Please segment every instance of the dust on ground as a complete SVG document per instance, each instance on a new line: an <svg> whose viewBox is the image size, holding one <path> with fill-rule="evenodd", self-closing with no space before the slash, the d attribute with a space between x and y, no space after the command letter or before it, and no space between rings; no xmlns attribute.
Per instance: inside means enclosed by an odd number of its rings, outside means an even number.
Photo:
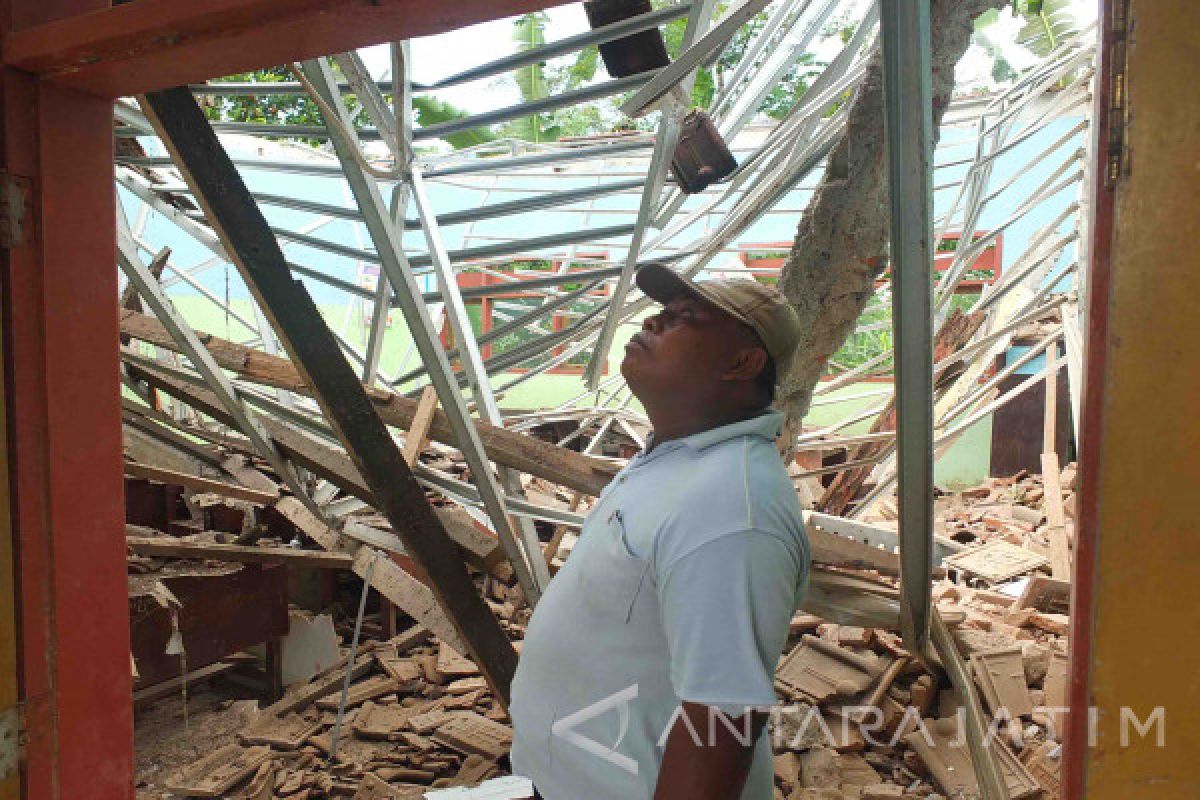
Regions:
<svg viewBox="0 0 1200 800"><path fill-rule="evenodd" d="M135 783L137 800L163 800L174 797L164 789L170 777L199 758L225 745L236 742L237 733L244 728L257 712L258 704L250 691L221 682L214 681L189 687L185 722L184 703L180 694L176 693L135 708Z"/></svg>

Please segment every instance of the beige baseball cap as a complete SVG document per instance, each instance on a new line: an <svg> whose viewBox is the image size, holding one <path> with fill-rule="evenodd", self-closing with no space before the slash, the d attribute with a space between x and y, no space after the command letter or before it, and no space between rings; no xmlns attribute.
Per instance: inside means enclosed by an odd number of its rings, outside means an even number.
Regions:
<svg viewBox="0 0 1200 800"><path fill-rule="evenodd" d="M758 334L768 353L782 373L800 338L801 329L798 315L778 290L750 278L720 279L696 282L686 279L665 265L651 262L640 268L635 275L636 284L647 296L664 305L680 295L698 296L750 327Z"/></svg>

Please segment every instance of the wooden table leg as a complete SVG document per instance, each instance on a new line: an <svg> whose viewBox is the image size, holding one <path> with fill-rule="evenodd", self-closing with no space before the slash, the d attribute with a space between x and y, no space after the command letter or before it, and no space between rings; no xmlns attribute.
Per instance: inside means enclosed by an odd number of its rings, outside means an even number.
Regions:
<svg viewBox="0 0 1200 800"><path fill-rule="evenodd" d="M283 680L282 647L280 638L268 639L265 645L266 656L265 663L267 702L273 703L279 700L283 695L284 691Z"/></svg>

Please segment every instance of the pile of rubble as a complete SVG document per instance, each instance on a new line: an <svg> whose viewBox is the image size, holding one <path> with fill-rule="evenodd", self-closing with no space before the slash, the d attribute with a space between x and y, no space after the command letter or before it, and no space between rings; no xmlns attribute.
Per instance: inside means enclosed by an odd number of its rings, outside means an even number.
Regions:
<svg viewBox="0 0 1200 800"><path fill-rule="evenodd" d="M348 657L261 711L233 742L195 762L168 781L167 791L186 797L226 797L241 800L310 800L339 796L368 800L419 798L432 789L474 785L504 772L499 762L508 752L512 738L505 711L496 701L476 666L418 625L390 640L365 643L351 665ZM351 681L340 726L336 722L347 675Z"/></svg>
<svg viewBox="0 0 1200 800"><path fill-rule="evenodd" d="M792 621L797 641L776 670L776 689L784 703L773 712L768 730L775 752L776 797L782 800L885 800L889 798L975 797L979 794L962 728L961 700L957 692L903 649L898 637L890 631L828 624L805 614ZM1012 798L1053 797L1058 785L1061 713L1052 709L1066 705L1065 637L1041 630L1027 611L1016 612L1013 598L1006 603L994 592L970 590L942 581L935 588L940 613L953 624L956 641L971 666L986 711L990 711L996 751Z"/></svg>
<svg viewBox="0 0 1200 800"><path fill-rule="evenodd" d="M1069 582L1050 575L1056 557L1069 559L1073 541L1076 467L1071 464L1044 484L1041 477L1021 473L938 499L939 534L968 547L944 560L945 577L932 587L934 598L972 672L988 720L994 748L1011 798L1057 797L1060 776L1061 741L1067 695ZM801 613L793 621L792 640L776 674L776 689L784 704L772 716L770 732L775 753L776 800L886 800L894 798L968 798L980 796L966 743L961 698L948 683L905 651L894 632L829 624Z"/></svg>
<svg viewBox="0 0 1200 800"><path fill-rule="evenodd" d="M1001 541L1043 556L1050 562L1053 556L1054 540L1061 529L1068 544L1073 540L1076 497L1075 488L1077 470L1075 464L1068 464L1055 479L1058 499L1047 495L1047 487L1041 476L1021 472L1011 477L989 479L985 484L943 498L939 506L939 516L943 521L943 534L963 544L986 544ZM996 582L1005 579L985 573L984 578Z"/></svg>
<svg viewBox="0 0 1200 800"><path fill-rule="evenodd" d="M189 766L168 783L177 796L304 800L343 796L364 800L423 797L430 790L470 786L504 774L512 735L507 716L473 663L418 624L393 639L366 641L350 666L347 658L260 712L234 742ZM894 631L834 624L802 611L794 617L788 646L775 674L779 704L767 725L774 752L777 800L875 800L978 796L978 790L962 730L961 700L936 665L925 665L908 653ZM1046 574L1049 566L1045 489L1037 477L1020 475L940 499L941 533L970 546L946 560L946 578L935 583L932 594L972 671L994 734L994 746L1012 798L1052 797L1058 789L1062 707L1066 705L1067 585ZM510 574L492 572L481 587L489 604L518 646L529 614ZM347 671L351 682L334 753L338 708ZM1066 468L1061 485L1073 487L1073 467ZM1069 512L1073 490L1061 490ZM889 580L872 571L856 570L877 580Z"/></svg>

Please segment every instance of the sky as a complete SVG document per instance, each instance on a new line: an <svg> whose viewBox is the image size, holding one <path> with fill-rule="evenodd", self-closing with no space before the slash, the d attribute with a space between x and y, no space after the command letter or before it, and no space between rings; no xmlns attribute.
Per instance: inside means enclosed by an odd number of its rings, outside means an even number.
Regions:
<svg viewBox="0 0 1200 800"><path fill-rule="evenodd" d="M413 65L413 78L417 83L432 81L513 53L516 47L512 39L512 17L476 25L435 36L416 39L410 43ZM437 96L442 100L475 113L520 103L520 95L514 82L505 75L438 91ZM1005 10L986 34L1017 70L1031 66L1037 59L1014 40L1024 21ZM588 26L581 2L548 9L547 40L552 41L586 31ZM992 60L982 48L972 45L960 63L956 74L960 85L975 87L989 84ZM384 45L360 50L366 65L377 78L385 75L390 69L389 47ZM1096 20L1097 0L1072 0L1071 10L1081 25ZM871 0L854 0L846 6L848 13L860 17L865 11ZM831 39L824 43L825 49L835 52L840 43ZM596 80L607 79L602 69ZM820 59L822 47L819 42L816 51Z"/></svg>
<svg viewBox="0 0 1200 800"><path fill-rule="evenodd" d="M418 83L436 80L511 54L517 49L512 39L512 18L479 24L436 36L415 39L409 44L413 66L413 80ZM519 103L521 98L514 82L504 75L438 91L436 96L445 101L474 113ZM589 27L581 2L546 9L549 19L546 31L547 40L552 41L587 31ZM373 75L380 76L390 68L390 57L388 45L383 45L359 51Z"/></svg>

